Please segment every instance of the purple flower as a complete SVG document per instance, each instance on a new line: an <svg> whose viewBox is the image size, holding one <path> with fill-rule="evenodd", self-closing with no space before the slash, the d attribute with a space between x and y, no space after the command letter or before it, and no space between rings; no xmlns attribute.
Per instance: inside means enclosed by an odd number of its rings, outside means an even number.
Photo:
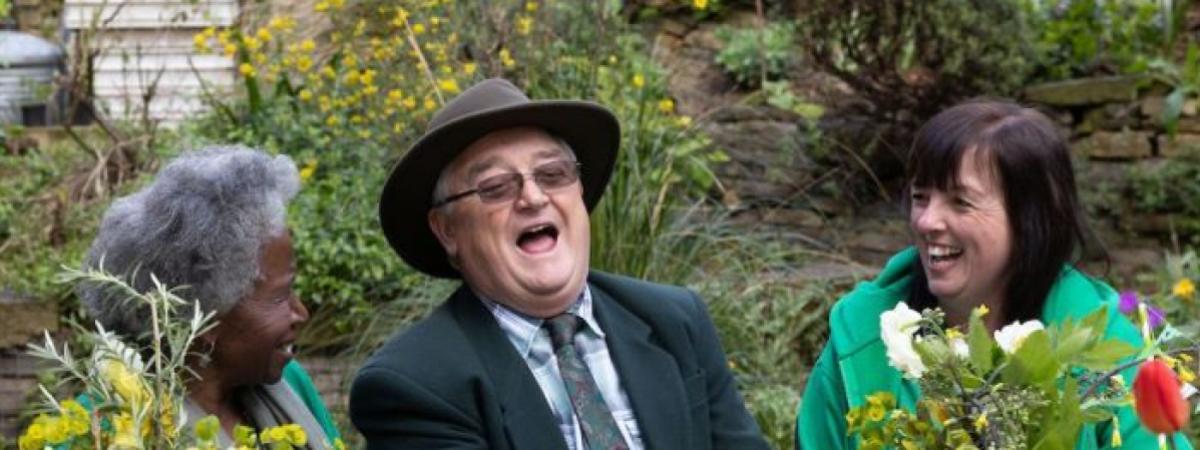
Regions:
<svg viewBox="0 0 1200 450"><path fill-rule="evenodd" d="M1162 310L1156 307L1147 304L1147 313L1149 320L1151 329L1156 329L1165 322L1165 318L1164 314Z"/></svg>
<svg viewBox="0 0 1200 450"><path fill-rule="evenodd" d="M1124 291L1120 293L1119 300L1119 311L1125 314L1132 314L1136 312L1138 307L1139 301L1137 292L1133 291Z"/></svg>

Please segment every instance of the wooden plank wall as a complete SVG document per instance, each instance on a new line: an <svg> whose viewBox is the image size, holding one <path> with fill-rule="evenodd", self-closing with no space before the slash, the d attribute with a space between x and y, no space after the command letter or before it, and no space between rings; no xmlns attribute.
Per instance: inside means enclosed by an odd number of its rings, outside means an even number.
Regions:
<svg viewBox="0 0 1200 450"><path fill-rule="evenodd" d="M193 36L208 27L226 28L235 24L239 11L237 0L66 0L63 12L63 22L72 40L77 40L87 30L97 30L90 40L91 47L100 51L94 63L93 79L97 103L112 118L137 120L143 107L143 94L153 89L155 95L151 98L148 109L151 118L168 125L175 124L206 109L201 94L206 89L215 96L229 92L235 80L235 65L231 58L221 55L199 55L194 51ZM77 47L73 41L69 49Z"/></svg>

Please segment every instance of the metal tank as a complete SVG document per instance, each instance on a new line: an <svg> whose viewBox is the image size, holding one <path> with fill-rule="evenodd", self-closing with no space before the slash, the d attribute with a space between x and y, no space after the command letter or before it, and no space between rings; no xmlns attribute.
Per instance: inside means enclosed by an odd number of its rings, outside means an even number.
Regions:
<svg viewBox="0 0 1200 450"><path fill-rule="evenodd" d="M54 75L63 65L64 51L58 46L34 35L10 30L0 30L0 124L45 125L49 116L48 110L53 108L48 104L53 102L52 88Z"/></svg>

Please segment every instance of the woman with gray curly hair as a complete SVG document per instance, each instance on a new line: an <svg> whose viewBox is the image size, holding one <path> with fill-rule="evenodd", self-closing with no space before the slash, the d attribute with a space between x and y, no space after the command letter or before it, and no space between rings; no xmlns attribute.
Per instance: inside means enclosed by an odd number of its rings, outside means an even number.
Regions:
<svg viewBox="0 0 1200 450"><path fill-rule="evenodd" d="M154 289L151 275L186 299L198 301L202 310L215 313L218 322L212 330L198 337L200 347L209 349L208 357L199 359L188 366L199 376L188 384L188 419L193 421L213 414L222 424L221 448L232 445L232 429L240 423L261 429L287 424L301 425L309 438L307 448L328 449L339 435L309 376L293 359L293 345L298 327L308 319L308 312L292 289L296 271L291 237L286 225L286 204L298 191L300 182L294 162L286 156L271 156L256 150L238 147L212 147L178 156L160 171L153 182L134 194L116 200L107 211L85 260L85 267L101 269L126 279L141 293ZM147 334L147 311L97 285L84 283L76 287L86 308L102 325L127 337L138 338Z"/></svg>

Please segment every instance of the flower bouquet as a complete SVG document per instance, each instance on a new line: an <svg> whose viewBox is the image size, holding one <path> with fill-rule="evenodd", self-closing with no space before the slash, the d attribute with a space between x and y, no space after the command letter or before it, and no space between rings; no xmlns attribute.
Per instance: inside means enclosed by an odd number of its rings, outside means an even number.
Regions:
<svg viewBox="0 0 1200 450"><path fill-rule="evenodd" d="M185 364L188 357L207 357L188 353L195 339L214 325L212 314L203 314L198 305L189 305L152 277L156 289L144 294L136 291L120 279L99 271L79 271L68 269L61 279L65 283L99 283L127 301L138 302L147 310L151 331L144 341L145 347L131 345L97 323L94 331L82 330L76 337L89 351L77 357L68 344L56 345L47 331L43 345L30 344L30 354L52 362L58 386L39 385L43 398L36 417L18 439L19 450L50 449L216 449L220 426L216 416L208 416L187 427L185 383L192 374ZM260 444L280 450L306 445L304 431L296 425L285 425L257 432L247 427L238 427L234 434L237 449L260 448ZM77 397L64 400L55 399L52 391L83 393Z"/></svg>
<svg viewBox="0 0 1200 450"><path fill-rule="evenodd" d="M1146 334L1148 345L1141 352L1126 342L1104 338L1109 321L1108 308L1100 308L1086 317L1047 327L1037 321L1012 323L990 335L983 322L986 306L972 311L965 332L944 326L944 315L938 309L915 312L903 302L881 315L881 334L890 364L920 387L920 401L903 408L891 392L878 392L847 413L848 433L858 435L860 448L947 449L1073 449L1083 427L1108 423L1109 441L1113 447L1122 445L1120 418L1113 413L1118 407L1131 405L1136 396L1139 419L1154 433L1170 433L1178 430L1188 421L1187 403L1179 393L1179 385L1167 359L1154 357L1178 353L1163 350L1162 342ZM1131 390L1119 373L1138 364L1142 366ZM1150 329L1147 309L1143 307L1140 322L1144 330ZM1172 445L1160 434L1160 446Z"/></svg>

